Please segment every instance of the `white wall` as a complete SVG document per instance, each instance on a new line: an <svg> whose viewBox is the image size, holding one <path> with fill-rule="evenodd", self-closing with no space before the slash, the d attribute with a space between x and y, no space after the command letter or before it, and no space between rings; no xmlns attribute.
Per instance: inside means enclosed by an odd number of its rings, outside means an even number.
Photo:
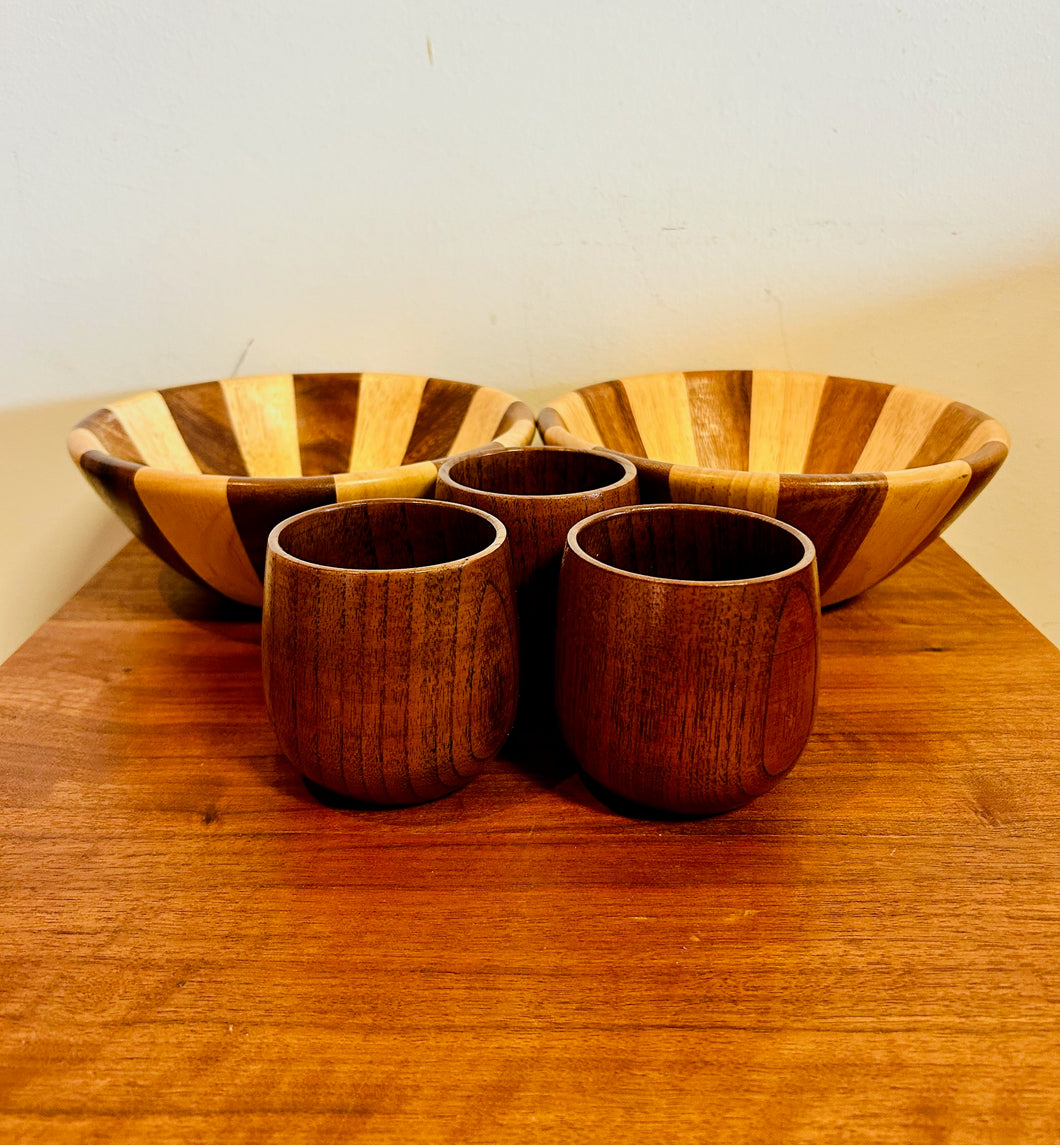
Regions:
<svg viewBox="0 0 1060 1145"><path fill-rule="evenodd" d="M58 449L72 405L92 409L97 395L243 373L357 368L420 372L499 384L535 399L587 381L666 368L773 366L829 371L922 385L986 408L1011 429L1015 449L998 478L948 537L1043 630L1060 640L1060 536L1055 501L1060 440L1060 130L1059 6L944 0L914 4L671 0L542 0L518 7L480 0L206 2L8 0L0 34L0 343L5 348L0 404L0 444L28 417L48 439L20 471L52 510L69 497L85 530L109 529ZM26 498L6 485L0 508L12 547L0 588L39 552L53 551L57 580L29 577L45 594L18 609L22 637L117 543L111 530L96 553L53 513L26 522Z"/></svg>

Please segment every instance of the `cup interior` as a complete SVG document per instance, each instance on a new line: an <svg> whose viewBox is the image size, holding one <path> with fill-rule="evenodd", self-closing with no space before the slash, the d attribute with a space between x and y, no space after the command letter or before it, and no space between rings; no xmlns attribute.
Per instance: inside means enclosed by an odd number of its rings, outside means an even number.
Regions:
<svg viewBox="0 0 1060 1145"><path fill-rule="evenodd" d="M550 447L532 447L468 455L446 465L446 471L450 481L474 490L502 495L553 497L599 490L618 483L628 476L628 470L621 460L603 453Z"/></svg>
<svg viewBox="0 0 1060 1145"><path fill-rule="evenodd" d="M422 500L369 500L342 504L304 513L277 527L272 537L277 547L288 556L305 563L347 570L391 570L438 565L458 561L483 552L503 538L503 526L489 515L460 505Z"/></svg>
<svg viewBox="0 0 1060 1145"><path fill-rule="evenodd" d="M807 537L784 523L742 511L705 506L651 505L612 510L587 519L571 531L571 543L590 558L625 573L668 580L714 582L745 581L771 577L788 572L813 559L815 552Z"/></svg>

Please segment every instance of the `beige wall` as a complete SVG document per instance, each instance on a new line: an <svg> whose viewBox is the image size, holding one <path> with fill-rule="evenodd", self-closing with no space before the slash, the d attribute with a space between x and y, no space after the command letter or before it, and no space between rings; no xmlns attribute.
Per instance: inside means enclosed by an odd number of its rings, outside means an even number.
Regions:
<svg viewBox="0 0 1060 1145"><path fill-rule="evenodd" d="M294 4L9 0L0 46L0 341L5 353L0 385L1 513L8 543L0 565L0 650L19 640L114 547L120 534L61 453L66 427L105 390L127 392L243 373L362 369L431 374L487 383L534 397L617 375L683 368L788 367L912 383L983 407L1010 427L1015 449L997 479L952 531L952 541L1045 631L1058 638L1057 456L1059 452L1060 187L1060 6L1048 1L940 0L913 5L841 4L824 0L542 0L522 7L479 0L408 0L400 4L315 0Z"/></svg>
<svg viewBox="0 0 1060 1145"><path fill-rule="evenodd" d="M0 519L6 543L0 549L0 659L6 658L100 566L128 539L129 533L81 478L64 449L66 432L86 410L86 399L72 400L0 412ZM88 398L89 408L95 408L94 399Z"/></svg>

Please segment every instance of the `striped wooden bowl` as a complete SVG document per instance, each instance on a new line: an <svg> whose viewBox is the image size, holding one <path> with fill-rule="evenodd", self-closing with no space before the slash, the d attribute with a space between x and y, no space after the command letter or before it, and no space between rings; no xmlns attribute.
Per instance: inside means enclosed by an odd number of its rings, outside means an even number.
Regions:
<svg viewBox="0 0 1060 1145"><path fill-rule="evenodd" d="M630 456L638 466L643 500L700 503L748 509L778 518L808 534L817 547L823 605L845 600L879 582L919 552L961 513L990 479L1008 454L1008 435L995 420L965 404L916 389L826 375L767 371L707 371L639 376L591 385L554 399L538 416L538 426L547 444L605 448Z"/></svg>
<svg viewBox="0 0 1060 1145"><path fill-rule="evenodd" d="M446 457L494 442L505 446L529 444L536 432L532 410L513 396L491 388L425 377L363 373L288 375L235 378L146 392L118 401L82 419L68 436L69 452L93 487L134 533L171 567L239 602L261 606L267 535L277 522L304 510L340 501L380 497L431 497L439 465Z"/></svg>

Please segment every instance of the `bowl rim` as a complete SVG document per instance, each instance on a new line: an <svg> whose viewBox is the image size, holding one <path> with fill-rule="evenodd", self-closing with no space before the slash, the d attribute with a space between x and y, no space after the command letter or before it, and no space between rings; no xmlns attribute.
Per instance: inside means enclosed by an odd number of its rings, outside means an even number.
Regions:
<svg viewBox="0 0 1060 1145"><path fill-rule="evenodd" d="M958 402L996 428L997 434L970 453L926 465L899 468L812 472L743 468L703 465L634 454L603 443L594 444L567 428L561 414L552 404L599 386L614 386L620 383L683 374L767 373L793 379L806 376L832 378L885 387L928 398L943 398L947 395L900 383L887 383L840 375L760 368L735 370L722 368L660 371L590 382L554 396L539 410L536 418L538 430L545 443L557 446L605 450L631 459L643 473L665 481L674 469L681 473L726 476L738 474L776 474L793 486L821 487L859 484L902 473L907 482L912 474L928 482L966 477L965 465L977 474L985 470L996 471L1007 457L1011 442L1006 428L989 413L954 398L946 398L950 402Z"/></svg>
<svg viewBox="0 0 1060 1145"><path fill-rule="evenodd" d="M392 476L406 475L417 467L432 466L437 470L450 456L427 458L389 466L344 470L321 474L258 475L193 472L124 458L108 451L93 429L92 422L104 415L116 416L113 407L176 389L183 390L193 386L207 386L219 381L251 381L282 375L249 375L236 378L210 379L154 389L139 390L122 395L86 414L68 431L66 439L67 450L72 460L80 466L84 457L91 452L95 465L109 470L133 473L145 469L186 481L197 482L204 478L215 482L221 480L264 492L285 487L307 488L316 483L363 478L381 482ZM508 448L509 434L514 447L532 441L537 429L535 412L523 399L495 386L425 375L391 374L396 377L422 377L467 387L473 390L491 390L509 400L509 409L515 416L511 426L498 436L450 457L455 458L487 448ZM314 377L339 377L371 373L366 371L314 371ZM529 429L520 428L527 422Z"/></svg>

